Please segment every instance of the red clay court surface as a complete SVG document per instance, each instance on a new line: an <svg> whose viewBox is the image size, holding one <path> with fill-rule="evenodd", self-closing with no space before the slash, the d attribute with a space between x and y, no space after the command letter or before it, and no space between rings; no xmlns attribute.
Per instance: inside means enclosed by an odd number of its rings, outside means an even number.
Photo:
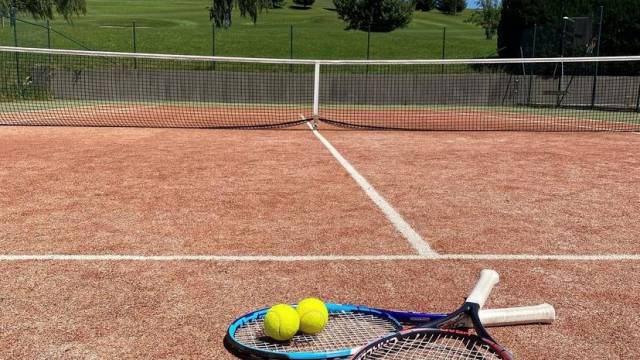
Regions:
<svg viewBox="0 0 640 360"><path fill-rule="evenodd" d="M493 329L492 334L522 359L628 359L640 357L640 335L636 329L640 310L640 245L638 241L640 209L640 135L632 133L396 132L343 130L322 126L318 136L303 125L293 129L252 131L124 128L0 127L0 326L0 358L232 358L221 345L227 325L236 317L256 308L316 295L331 301L430 311L448 311L457 307L473 284L480 268L495 268L502 277L493 293L487 307L504 307L549 302L557 308L558 320L552 325ZM360 184L346 170L358 171Z"/></svg>

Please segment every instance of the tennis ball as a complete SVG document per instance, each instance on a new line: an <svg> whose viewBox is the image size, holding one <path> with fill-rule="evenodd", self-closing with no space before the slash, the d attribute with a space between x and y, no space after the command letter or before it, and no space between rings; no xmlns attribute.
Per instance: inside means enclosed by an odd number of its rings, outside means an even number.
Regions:
<svg viewBox="0 0 640 360"><path fill-rule="evenodd" d="M279 304L270 308L267 312L264 318L264 330L265 334L274 339L280 341L290 340L297 332L299 330L300 322L299 316L295 309L289 305L285 304Z"/></svg>
<svg viewBox="0 0 640 360"><path fill-rule="evenodd" d="M316 334L322 331L328 322L329 317L327 307L320 299L314 298L307 298L301 301L300 301L297 307L297 311L300 319L300 330L305 333L310 334Z"/></svg>

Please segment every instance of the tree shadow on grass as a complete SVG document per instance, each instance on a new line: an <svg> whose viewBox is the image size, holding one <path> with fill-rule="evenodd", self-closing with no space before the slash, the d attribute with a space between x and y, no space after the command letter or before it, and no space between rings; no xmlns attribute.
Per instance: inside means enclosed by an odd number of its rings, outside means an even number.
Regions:
<svg viewBox="0 0 640 360"><path fill-rule="evenodd" d="M307 7L296 5L290 5L289 7L290 9L299 10L310 10L313 8L311 7Z"/></svg>

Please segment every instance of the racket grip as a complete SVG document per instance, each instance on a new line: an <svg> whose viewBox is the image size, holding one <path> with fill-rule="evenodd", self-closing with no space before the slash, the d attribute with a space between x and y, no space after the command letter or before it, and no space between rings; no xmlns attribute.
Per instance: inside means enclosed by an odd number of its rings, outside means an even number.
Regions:
<svg viewBox="0 0 640 360"><path fill-rule="evenodd" d="M545 303L540 305L521 307L517 307L501 309L481 310L479 313L480 322L485 326L492 327L532 324L547 324L551 323L555 320L556 314L554 307L549 304ZM469 324L464 324L469 327L473 327L469 320Z"/></svg>
<svg viewBox="0 0 640 360"><path fill-rule="evenodd" d="M497 272L493 270L487 269L483 269L480 274L480 277L474 288L468 297L466 301L472 303L478 304L482 309L493 288L499 281L499 276Z"/></svg>

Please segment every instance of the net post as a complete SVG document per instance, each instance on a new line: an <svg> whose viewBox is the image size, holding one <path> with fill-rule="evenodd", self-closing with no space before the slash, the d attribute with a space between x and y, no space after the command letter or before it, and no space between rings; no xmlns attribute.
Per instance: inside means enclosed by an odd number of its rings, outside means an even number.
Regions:
<svg viewBox="0 0 640 360"><path fill-rule="evenodd" d="M638 90L636 102L636 107L635 111L639 113L640 113L640 83L638 86Z"/></svg>
<svg viewBox="0 0 640 360"><path fill-rule="evenodd" d="M314 65L314 80L313 103L312 126L315 130L317 128L317 124L319 120L319 107L320 85L320 63L316 62Z"/></svg>

